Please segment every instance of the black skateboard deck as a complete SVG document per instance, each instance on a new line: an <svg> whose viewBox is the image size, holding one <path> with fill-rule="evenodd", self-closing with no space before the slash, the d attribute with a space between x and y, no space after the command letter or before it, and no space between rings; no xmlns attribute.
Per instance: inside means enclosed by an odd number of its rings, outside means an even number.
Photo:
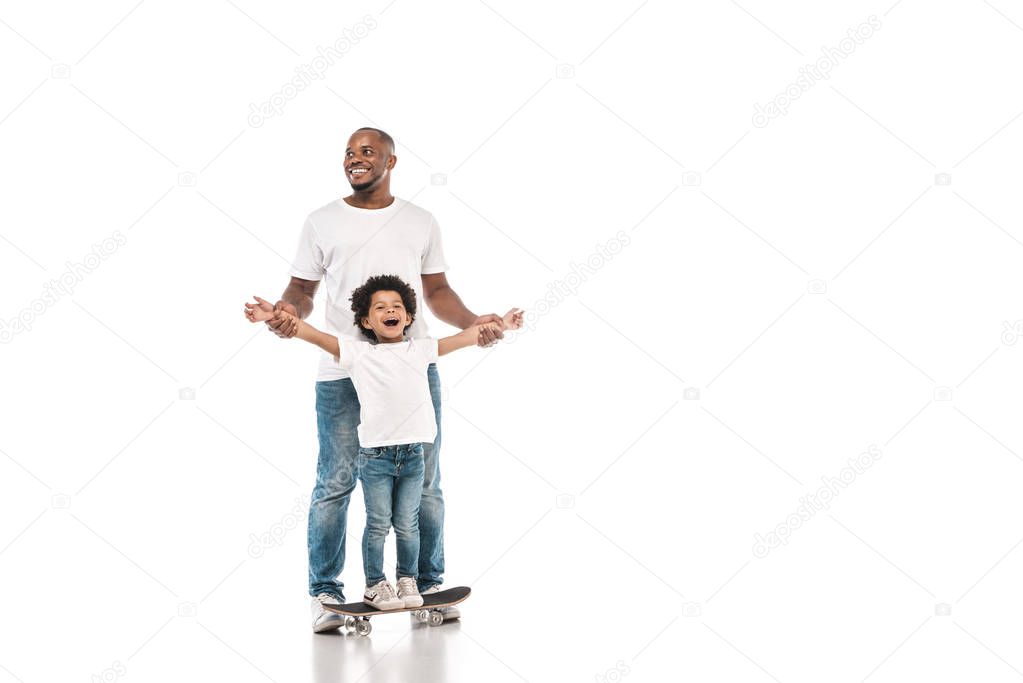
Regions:
<svg viewBox="0 0 1023 683"><path fill-rule="evenodd" d="M348 603L341 605L324 605L325 610L346 616L345 629L367 636L371 630L369 618L376 615L412 612L420 622L427 622L435 626L443 623L443 614L439 609L460 603L470 596L471 588L462 586L448 589L423 596L423 605L418 607L402 608L390 610L380 610L363 602Z"/></svg>

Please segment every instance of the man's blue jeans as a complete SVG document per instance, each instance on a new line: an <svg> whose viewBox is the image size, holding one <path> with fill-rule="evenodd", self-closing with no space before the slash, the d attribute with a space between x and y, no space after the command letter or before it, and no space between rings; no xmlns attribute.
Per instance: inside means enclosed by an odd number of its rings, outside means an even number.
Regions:
<svg viewBox="0 0 1023 683"><path fill-rule="evenodd" d="M360 404L351 379L316 382L316 404L319 451L316 482L311 498L308 525L309 593L315 595L326 592L344 601L343 584L339 579L344 566L348 504L357 480L357 457L359 448L357 430L360 419ZM439 375L436 364L430 364L428 371L429 384L437 422L437 435L433 444L424 444L424 480L419 516L420 543L418 584L421 591L441 583L444 570L443 536L444 506L440 482L439 454L441 442L441 393Z"/></svg>
<svg viewBox="0 0 1023 683"><path fill-rule="evenodd" d="M358 454L359 479L363 488L367 518L362 544L363 562L367 586L373 586L385 579L383 568L384 543L391 527L394 527L397 549L396 577L417 577L420 545L418 518L423 486L424 460L424 448L422 443L378 447L360 448Z"/></svg>

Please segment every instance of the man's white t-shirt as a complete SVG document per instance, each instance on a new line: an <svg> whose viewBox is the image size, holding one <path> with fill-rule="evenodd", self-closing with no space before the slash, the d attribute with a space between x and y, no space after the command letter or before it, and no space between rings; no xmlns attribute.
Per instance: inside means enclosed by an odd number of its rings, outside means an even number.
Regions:
<svg viewBox="0 0 1023 683"><path fill-rule="evenodd" d="M394 343L372 343L348 337L339 338L339 364L350 376L359 398L361 410L358 432L360 446L366 448L423 442L432 443L436 436L436 419L427 376L428 365L438 359L438 341L427 337Z"/></svg>
<svg viewBox="0 0 1023 683"><path fill-rule="evenodd" d="M379 209L366 209L349 206L342 198L311 212L304 224L290 275L306 280L323 281L326 292L326 331L340 337L364 338L354 321L349 299L353 291L373 275L396 275L412 287L417 295L417 317L405 334L414 339L427 337L428 333L423 314L426 305L422 293L421 275L444 272L448 269L444 257L439 226L431 213L396 196L390 206ZM326 352L321 353L317 382L348 377L349 373Z"/></svg>

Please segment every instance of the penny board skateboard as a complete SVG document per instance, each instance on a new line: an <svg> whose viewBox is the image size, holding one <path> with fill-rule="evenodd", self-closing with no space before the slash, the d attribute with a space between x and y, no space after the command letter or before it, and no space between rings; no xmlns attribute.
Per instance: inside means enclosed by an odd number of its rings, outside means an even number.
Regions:
<svg viewBox="0 0 1023 683"><path fill-rule="evenodd" d="M471 593L470 587L455 587L434 593L423 595L423 605L418 607L404 608L389 610L379 610L363 602L348 603L341 605L323 605L325 610L346 616L343 630L365 636L371 632L370 617L378 615L412 612L418 621L428 623L432 626L443 624L444 618L441 608L452 606L465 600Z"/></svg>

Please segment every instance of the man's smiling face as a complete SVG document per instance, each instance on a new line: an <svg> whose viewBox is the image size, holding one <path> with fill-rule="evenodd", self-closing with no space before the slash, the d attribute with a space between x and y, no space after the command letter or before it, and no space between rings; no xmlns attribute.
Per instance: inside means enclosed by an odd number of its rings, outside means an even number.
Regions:
<svg viewBox="0 0 1023 683"><path fill-rule="evenodd" d="M377 337L378 341L398 341L402 340L405 328L412 323L412 317L408 314L399 292L382 290L376 292L372 295L369 309L369 315L362 319L362 326L373 331Z"/></svg>
<svg viewBox="0 0 1023 683"><path fill-rule="evenodd" d="M344 167L346 176L353 190L360 191L370 190L387 178L390 170L394 166L396 158L389 144L382 139L376 131L362 130L353 134L349 140L345 154Z"/></svg>

